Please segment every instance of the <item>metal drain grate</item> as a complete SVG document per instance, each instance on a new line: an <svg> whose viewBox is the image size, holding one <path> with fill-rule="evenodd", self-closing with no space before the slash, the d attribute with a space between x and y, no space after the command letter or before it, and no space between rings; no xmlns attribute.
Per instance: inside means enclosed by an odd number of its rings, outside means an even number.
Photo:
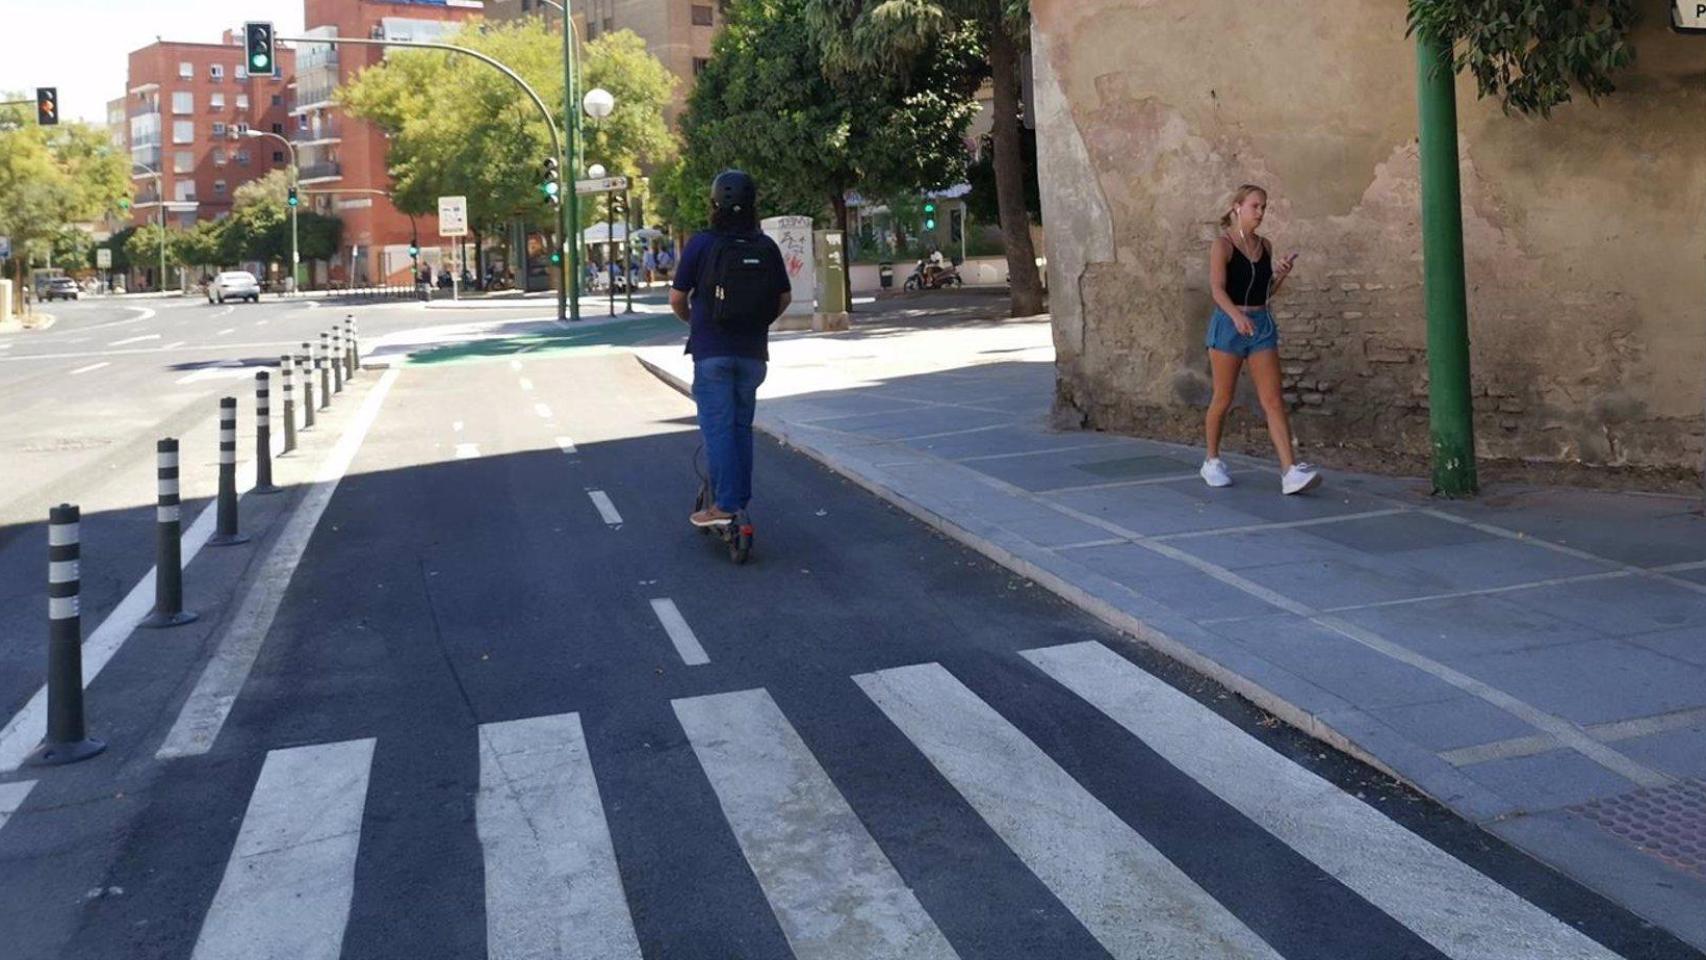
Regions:
<svg viewBox="0 0 1706 960"><path fill-rule="evenodd" d="M1689 778L1667 787L1643 789L1569 808L1574 812L1587 817L1615 836L1670 865L1706 880L1706 782Z"/></svg>

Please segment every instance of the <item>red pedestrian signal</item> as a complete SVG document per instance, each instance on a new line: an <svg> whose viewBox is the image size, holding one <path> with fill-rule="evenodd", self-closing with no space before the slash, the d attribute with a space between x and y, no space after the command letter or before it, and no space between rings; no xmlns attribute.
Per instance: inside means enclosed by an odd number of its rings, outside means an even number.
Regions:
<svg viewBox="0 0 1706 960"><path fill-rule="evenodd" d="M59 121L59 112L57 100L57 88L51 87L37 88L36 97L38 124L44 126L58 125Z"/></svg>

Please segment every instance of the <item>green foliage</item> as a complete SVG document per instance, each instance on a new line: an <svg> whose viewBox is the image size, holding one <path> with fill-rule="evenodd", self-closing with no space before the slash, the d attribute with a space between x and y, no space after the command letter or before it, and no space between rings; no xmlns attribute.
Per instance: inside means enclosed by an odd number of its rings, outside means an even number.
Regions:
<svg viewBox="0 0 1706 960"><path fill-rule="evenodd" d="M136 226L128 226L112 234L101 246L106 247L112 251L112 270L121 273L130 270L133 264L128 248L128 242L137 230Z"/></svg>
<svg viewBox="0 0 1706 960"><path fill-rule="evenodd" d="M672 99L679 81L661 62L647 52L644 40L629 30L619 30L602 34L583 47L581 63L581 92L600 87L614 95L617 108L603 121L584 120L585 141L582 152L585 164L602 163L612 175L628 175L635 180L631 195L649 208L654 204L655 186L638 181L639 176L670 168L679 152L678 141L665 122L663 111ZM603 201L581 204L583 228L604 220Z"/></svg>
<svg viewBox="0 0 1706 960"><path fill-rule="evenodd" d="M158 266L162 234L159 224L151 221L132 229L122 248L125 260L145 269ZM168 263L173 261L171 237L168 231L166 238Z"/></svg>
<svg viewBox="0 0 1706 960"><path fill-rule="evenodd" d="M1409 30L1435 36L1452 48L1454 70L1474 75L1481 97L1499 97L1505 110L1549 116L1552 108L1570 101L1575 86L1595 100L1614 91L1613 75L1632 64L1636 53L1627 38L1639 15L1636 0L1409 0Z"/></svg>
<svg viewBox="0 0 1706 960"><path fill-rule="evenodd" d="M10 236L18 254L30 258L44 257L63 241L65 229L75 223L92 221L118 208L118 201L129 194L128 159L117 153L106 137L83 124L65 124L46 128L35 125L32 107L0 108L0 233Z"/></svg>
<svg viewBox="0 0 1706 960"><path fill-rule="evenodd" d="M972 220L999 225L1000 221L992 146L985 137L985 143L978 160L969 165L967 180L972 190L966 199L969 214ZM1040 183L1037 176L1038 162L1036 131L1021 127L1020 131L1023 156L1025 160L1024 198L1026 210L1033 224L1041 221Z"/></svg>

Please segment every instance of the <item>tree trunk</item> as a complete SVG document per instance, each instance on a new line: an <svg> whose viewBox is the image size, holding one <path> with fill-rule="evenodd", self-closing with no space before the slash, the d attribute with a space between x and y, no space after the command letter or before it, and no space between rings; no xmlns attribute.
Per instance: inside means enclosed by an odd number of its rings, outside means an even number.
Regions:
<svg viewBox="0 0 1706 960"><path fill-rule="evenodd" d="M988 24L993 93L993 159L1000 224L1003 236L1010 279L1012 316L1029 316L1043 313L1043 294L1029 229L1029 218L1025 201L1025 162L1022 150L1019 111L1019 46L998 18Z"/></svg>
<svg viewBox="0 0 1706 960"><path fill-rule="evenodd" d="M846 306L849 313L853 312L853 300L851 284L851 263L845 258L845 252L850 249L848 242L850 217L844 189L838 189L832 193L830 198L836 221L836 228L842 233L844 258L843 267L843 274Z"/></svg>
<svg viewBox="0 0 1706 960"><path fill-rule="evenodd" d="M485 276L485 253L482 238L482 232L478 229L473 229L472 233L474 245L474 251L475 269L474 273L476 281L483 285Z"/></svg>

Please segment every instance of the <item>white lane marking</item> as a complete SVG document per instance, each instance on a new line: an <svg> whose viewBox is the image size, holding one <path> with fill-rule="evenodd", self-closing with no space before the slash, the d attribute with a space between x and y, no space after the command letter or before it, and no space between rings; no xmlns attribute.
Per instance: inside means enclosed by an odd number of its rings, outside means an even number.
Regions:
<svg viewBox="0 0 1706 960"><path fill-rule="evenodd" d="M574 713L480 725L480 788L476 798L477 833L484 853L488 956L558 960L595 960L642 957L619 874L605 814L579 717Z"/></svg>
<svg viewBox="0 0 1706 960"><path fill-rule="evenodd" d="M612 526L619 526L624 522L608 495L603 490L590 490L588 494L604 522Z"/></svg>
<svg viewBox="0 0 1706 960"><path fill-rule="evenodd" d="M458 420L453 422L453 431L459 433L463 431L464 427L464 421Z"/></svg>
<svg viewBox="0 0 1706 960"><path fill-rule="evenodd" d="M171 350L182 346L187 342L181 340L179 341L175 341L160 348L162 350Z"/></svg>
<svg viewBox="0 0 1706 960"><path fill-rule="evenodd" d="M468 459L480 457L479 449L477 444L464 442L456 445L455 451L454 455L456 459Z"/></svg>
<svg viewBox="0 0 1706 960"><path fill-rule="evenodd" d="M110 362L99 362L75 369L70 371L70 375L78 375L98 370L105 367L110 366Z"/></svg>
<svg viewBox="0 0 1706 960"><path fill-rule="evenodd" d="M523 377L519 381L520 386L523 391L531 391L535 388L533 383L529 378Z"/></svg>
<svg viewBox="0 0 1706 960"><path fill-rule="evenodd" d="M542 418L548 420L552 419L552 412L549 406L543 403L537 403L534 407L534 412Z"/></svg>
<svg viewBox="0 0 1706 960"><path fill-rule="evenodd" d="M234 332L236 328L227 328L217 331L217 335L223 336Z"/></svg>
<svg viewBox="0 0 1706 960"><path fill-rule="evenodd" d="M5 342L0 344L0 350L10 349L15 345L10 342Z"/></svg>
<svg viewBox="0 0 1706 960"><path fill-rule="evenodd" d="M108 345L115 347L157 339L161 339L162 334L154 333L155 334L142 335L126 338L112 342Z"/></svg>
<svg viewBox="0 0 1706 960"><path fill-rule="evenodd" d="M174 381L179 386L206 380L240 379L252 376L252 371L236 360L218 366L198 369Z"/></svg>
<svg viewBox="0 0 1706 960"><path fill-rule="evenodd" d="M211 748L246 680L319 519L374 422L401 369L393 367L383 375L320 468L313 483L296 508L241 601L214 654L182 708L176 722L155 755L159 758L204 754ZM211 505L202 519L214 516Z"/></svg>
<svg viewBox="0 0 1706 960"><path fill-rule="evenodd" d="M257 321L256 322L255 326L264 326L268 325L270 321L266 319L262 319Z"/></svg>
<svg viewBox="0 0 1706 960"><path fill-rule="evenodd" d="M226 306L212 315L215 318L226 316L232 314L235 310L235 306Z"/></svg>
<svg viewBox="0 0 1706 960"><path fill-rule="evenodd" d="M157 314L154 309L143 307L125 307L129 310L137 311L139 315L130 322L143 321L154 318Z"/></svg>
<svg viewBox="0 0 1706 960"><path fill-rule="evenodd" d="M509 362L509 366L511 370L518 371L522 369L522 363L516 359L511 359Z"/></svg>
<svg viewBox="0 0 1706 960"><path fill-rule="evenodd" d="M0 783L0 829L4 828L10 817L20 809L31 790L35 785L37 781L23 781L10 783Z"/></svg>
<svg viewBox="0 0 1706 960"><path fill-rule="evenodd" d="M650 605L686 665L701 665L709 663L709 658L673 600L668 598L653 598Z"/></svg>
<svg viewBox="0 0 1706 960"><path fill-rule="evenodd" d="M366 739L269 751L252 795L220 886L200 930L191 960L224 960L237 957L288 957L294 960L336 960L340 956L354 888L354 872L375 741Z"/></svg>
<svg viewBox="0 0 1706 960"><path fill-rule="evenodd" d="M675 700L671 703L745 856L766 895L795 955L803 960L954 958L958 956L768 693L759 689Z"/></svg>
<svg viewBox="0 0 1706 960"><path fill-rule="evenodd" d="M577 449L571 439L566 436L559 436L554 439L560 449L564 454L573 455L577 453Z"/></svg>
<svg viewBox="0 0 1706 960"><path fill-rule="evenodd" d="M1306 858L1454 960L1504 960L1518 956L1535 960L1615 960L1614 954L1497 883L1252 738L1200 704L1093 641L1022 652L1027 659L1142 740L1151 749Z"/></svg>
<svg viewBox="0 0 1706 960"><path fill-rule="evenodd" d="M91 338L87 337L77 337L66 340L65 343L70 344L76 344L88 342Z"/></svg>
<svg viewBox="0 0 1706 960"><path fill-rule="evenodd" d="M1117 960L1144 958L1280 958L1279 954L1137 832L1101 803L1027 737L937 663L931 663L854 676L855 682L970 804L1039 879Z"/></svg>

